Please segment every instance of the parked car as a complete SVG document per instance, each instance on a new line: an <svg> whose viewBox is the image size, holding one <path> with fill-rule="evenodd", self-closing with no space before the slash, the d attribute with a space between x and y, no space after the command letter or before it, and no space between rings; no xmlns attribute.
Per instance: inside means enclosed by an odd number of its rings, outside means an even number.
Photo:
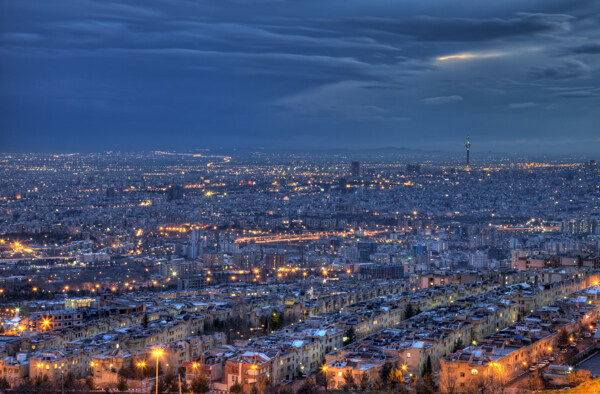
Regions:
<svg viewBox="0 0 600 394"><path fill-rule="evenodd" d="M536 365L532 365L531 367L530 365L529 371L533 372L537 370L537 366Z"/></svg>
<svg viewBox="0 0 600 394"><path fill-rule="evenodd" d="M578 345L574 342L573 341L570 345L570 347L574 347L573 348L577 346Z"/></svg>
<svg viewBox="0 0 600 394"><path fill-rule="evenodd" d="M588 332L584 334L584 337L589 338L591 337L591 333L589 332Z"/></svg>

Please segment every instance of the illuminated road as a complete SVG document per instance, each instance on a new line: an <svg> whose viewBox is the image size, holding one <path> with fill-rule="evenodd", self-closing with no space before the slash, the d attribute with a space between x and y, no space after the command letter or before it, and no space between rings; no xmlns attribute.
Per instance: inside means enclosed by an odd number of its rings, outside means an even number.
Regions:
<svg viewBox="0 0 600 394"><path fill-rule="evenodd" d="M284 234L268 236L264 236L244 237L236 239L234 243L249 243L251 242L259 244L265 243L282 242L303 241L316 240L322 237L329 237L340 236L345 237L349 235L356 234L355 232L318 232L314 233L292 234ZM364 235L373 235L387 231L385 230L378 231L364 231Z"/></svg>

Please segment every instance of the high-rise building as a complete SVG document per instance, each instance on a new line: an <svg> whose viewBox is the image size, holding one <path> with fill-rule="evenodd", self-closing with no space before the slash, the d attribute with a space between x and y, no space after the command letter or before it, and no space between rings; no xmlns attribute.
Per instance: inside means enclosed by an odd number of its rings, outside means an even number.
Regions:
<svg viewBox="0 0 600 394"><path fill-rule="evenodd" d="M360 174L360 165L359 161L352 161L351 164L351 175L355 177L358 177Z"/></svg>
<svg viewBox="0 0 600 394"><path fill-rule="evenodd" d="M470 140L470 136L468 136L466 145L465 145L467 150L466 151L466 164L468 168L470 165L470 149L471 145Z"/></svg>
<svg viewBox="0 0 600 394"><path fill-rule="evenodd" d="M184 191L183 187L179 186L175 185L177 186L170 186L167 190L167 200L170 201L182 199L184 196Z"/></svg>
<svg viewBox="0 0 600 394"><path fill-rule="evenodd" d="M265 267L269 269L275 270L278 268L283 267L286 265L287 261L287 256L284 254L269 254L264 257L265 263Z"/></svg>
<svg viewBox="0 0 600 394"><path fill-rule="evenodd" d="M201 230L194 228L191 233L189 240L189 244L188 255L189 258L193 259L198 258L200 245L199 238L201 234Z"/></svg>

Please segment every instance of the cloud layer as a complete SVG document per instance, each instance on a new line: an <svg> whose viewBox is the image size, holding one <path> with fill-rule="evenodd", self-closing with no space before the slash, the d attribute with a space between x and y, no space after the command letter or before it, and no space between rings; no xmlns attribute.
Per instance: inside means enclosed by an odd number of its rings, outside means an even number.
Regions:
<svg viewBox="0 0 600 394"><path fill-rule="evenodd" d="M315 0L296 2L281 0L222 0L178 1L33 0L3 2L0 14L0 148L8 151L134 149L187 149L196 147L349 148L392 146L454 150L461 153L464 136L470 133L474 154L479 150L535 150L539 153L591 153L600 151L599 143L563 144L565 131L573 141L596 140L600 91L600 3L589 0L538 0L528 2L509 0L483 7L476 0L414 2ZM500 144L496 143L524 138L544 144Z"/></svg>

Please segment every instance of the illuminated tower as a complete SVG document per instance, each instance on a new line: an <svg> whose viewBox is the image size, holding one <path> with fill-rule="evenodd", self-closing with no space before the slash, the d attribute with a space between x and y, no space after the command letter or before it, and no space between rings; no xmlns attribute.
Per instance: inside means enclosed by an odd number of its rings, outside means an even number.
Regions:
<svg viewBox="0 0 600 394"><path fill-rule="evenodd" d="M471 145L470 140L470 136L468 136L466 145L465 145L467 150L466 151L466 162L467 168L469 167L470 163L470 147Z"/></svg>

